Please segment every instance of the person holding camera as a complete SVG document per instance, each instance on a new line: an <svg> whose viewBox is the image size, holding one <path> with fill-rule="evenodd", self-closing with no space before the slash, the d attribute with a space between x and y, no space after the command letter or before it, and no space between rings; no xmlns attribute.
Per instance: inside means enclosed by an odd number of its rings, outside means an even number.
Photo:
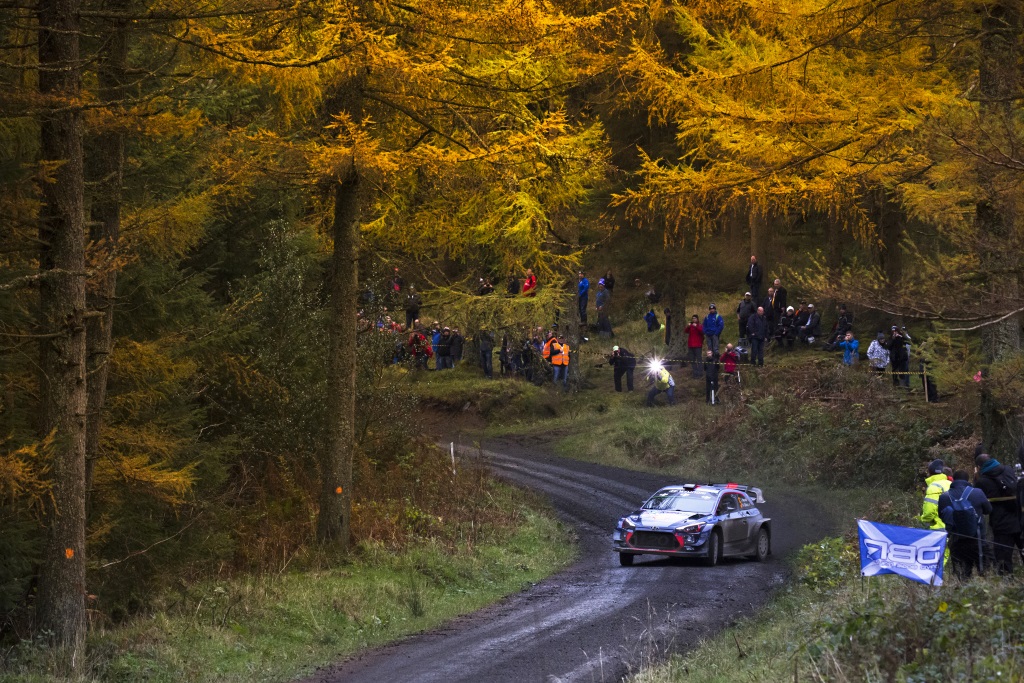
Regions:
<svg viewBox="0 0 1024 683"><path fill-rule="evenodd" d="M893 385L909 388L910 384L909 375L909 352L908 348L910 339L905 327L900 328L894 325L891 328L890 340L887 347L889 351Z"/></svg>

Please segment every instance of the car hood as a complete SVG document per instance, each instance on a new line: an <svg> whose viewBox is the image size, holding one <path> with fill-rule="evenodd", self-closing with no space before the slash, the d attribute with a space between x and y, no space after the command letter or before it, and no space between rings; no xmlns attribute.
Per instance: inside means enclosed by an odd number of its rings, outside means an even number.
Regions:
<svg viewBox="0 0 1024 683"><path fill-rule="evenodd" d="M673 529L688 523L692 523L710 516L706 513L700 513L664 510L642 510L631 516L631 520L635 522L638 527L651 528Z"/></svg>

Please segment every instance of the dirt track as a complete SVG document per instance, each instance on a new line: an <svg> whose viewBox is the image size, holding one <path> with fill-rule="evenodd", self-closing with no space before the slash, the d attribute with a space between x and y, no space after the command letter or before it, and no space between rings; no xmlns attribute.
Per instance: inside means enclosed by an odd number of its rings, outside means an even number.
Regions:
<svg viewBox="0 0 1024 683"><path fill-rule="evenodd" d="M622 568L610 548L610 535L618 517L632 510L654 489L679 480L549 456L521 443L495 441L483 445L483 456L497 476L546 495L563 519L577 530L581 558L572 567L494 606L455 620L443 627L364 654L319 672L310 682L378 683L382 681L492 682L571 681L617 681L640 666L671 651L687 650L740 616L756 610L785 579L786 565L780 560L791 551L828 533L816 506L803 499L774 498L771 489L764 491L768 503L760 507L773 519L773 558L765 564L731 559L712 569L690 561L642 557L633 568ZM464 457L481 457L474 451L465 450Z"/></svg>

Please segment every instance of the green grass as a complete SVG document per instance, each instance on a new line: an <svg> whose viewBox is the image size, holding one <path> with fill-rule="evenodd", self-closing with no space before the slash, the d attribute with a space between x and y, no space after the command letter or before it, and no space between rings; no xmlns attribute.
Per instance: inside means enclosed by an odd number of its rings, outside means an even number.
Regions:
<svg viewBox="0 0 1024 683"><path fill-rule="evenodd" d="M795 582L758 614L709 639L692 651L646 668L630 680L634 683L712 683L800 681L891 681L921 683L933 681L1024 681L1024 581L985 577L962 583L951 577L942 588L934 589L894 576L873 577L861 582L857 575L858 563L853 539L832 539L807 547L797 562Z"/></svg>
<svg viewBox="0 0 1024 683"><path fill-rule="evenodd" d="M437 545L421 545L399 552L373 546L361 548L352 561L329 570L289 572L278 576L249 577L191 587L183 596L168 596L168 607L117 629L92 633L84 681L284 681L351 654L435 626L455 616L476 610L547 576L570 563L573 551L564 544L566 530L521 493L502 487L503 505L515 508L521 524L513 533L495 534L475 547L462 547L453 553ZM24 642L12 657L13 663L0 680L23 683L58 680L38 673L48 668L46 650Z"/></svg>

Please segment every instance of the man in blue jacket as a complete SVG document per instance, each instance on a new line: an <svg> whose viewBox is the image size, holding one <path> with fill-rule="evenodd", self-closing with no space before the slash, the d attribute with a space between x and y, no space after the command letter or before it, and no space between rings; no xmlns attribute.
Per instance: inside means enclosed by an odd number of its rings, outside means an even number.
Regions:
<svg viewBox="0 0 1024 683"><path fill-rule="evenodd" d="M587 324L587 311L589 292L589 281L586 277L584 271L579 271L578 276L578 306L580 322L583 324Z"/></svg>
<svg viewBox="0 0 1024 683"><path fill-rule="evenodd" d="M710 351L717 357L719 353L718 349L720 336L724 328L724 319L719 315L715 304L711 303L709 306L709 313L705 318L703 324L703 329Z"/></svg>

